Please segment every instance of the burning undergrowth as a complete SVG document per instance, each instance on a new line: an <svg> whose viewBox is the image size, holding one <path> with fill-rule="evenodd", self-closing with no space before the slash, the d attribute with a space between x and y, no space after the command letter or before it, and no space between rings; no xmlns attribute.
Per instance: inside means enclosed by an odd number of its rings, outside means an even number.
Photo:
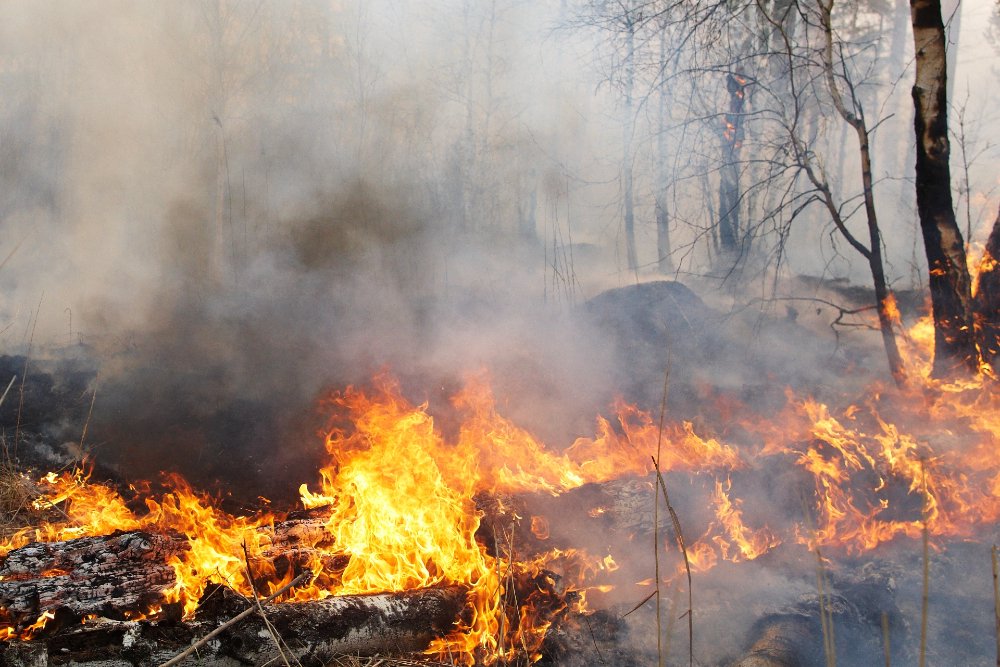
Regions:
<svg viewBox="0 0 1000 667"><path fill-rule="evenodd" d="M456 664L507 664L566 656L565 627L586 627L635 645L626 661L655 655L655 646L639 641L655 598L667 613L669 627L657 626L684 654L685 634L673 619L694 612L697 625L717 626L728 613L734 626L746 628L756 615L772 612L752 630L764 636L785 621L812 652L828 630L813 623L828 616L839 626L852 651L871 644L884 612L896 641L914 641L892 592L918 559L920 539L928 537L944 570L955 541L987 539L1000 514L1000 473L996 461L998 398L991 379L952 385L925 380L902 391L872 385L858 402L825 403L789 389L781 400L766 396L767 411L723 389L692 390L702 408L696 422L665 418L622 401L595 423L594 434L555 450L503 415L484 374L471 376L444 406L412 403L398 381L384 373L365 387L333 391L319 402L326 463L298 489L305 515L264 507L255 514L234 514L177 475L124 489L92 482L82 467L30 481L32 507L49 519L10 535L2 550L11 555L32 542L53 542L132 531L177 537L177 547L162 560L171 570L153 598L130 610L104 608L103 613L166 623L194 616L207 589L220 583L244 595L272 593L306 571L310 580L283 597L290 601L460 586L466 605L452 629L430 643L429 652ZM0 583L8 636L27 640L94 617L94 612L52 622L61 606L58 597L26 605L15 600L23 578L6 570ZM684 554L657 493L656 468L662 473L684 531ZM695 609L684 613L685 559L702 593ZM734 648L710 647L695 639L700 659L721 660ZM819 575L819 600L788 607L788 590L814 598ZM919 324L909 339L914 356L921 350ZM41 577L70 577L58 567ZM661 554L654 565L654 536Z"/></svg>

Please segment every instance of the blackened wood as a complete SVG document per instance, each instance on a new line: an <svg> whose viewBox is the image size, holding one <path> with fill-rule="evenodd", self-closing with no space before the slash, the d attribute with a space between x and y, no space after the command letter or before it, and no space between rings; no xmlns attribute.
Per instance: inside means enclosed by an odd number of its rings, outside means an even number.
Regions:
<svg viewBox="0 0 1000 667"><path fill-rule="evenodd" d="M140 613L163 603L163 595L176 581L170 557L179 555L190 547L183 536L136 531L120 531L107 535L44 543L32 543L12 551L0 561L0 607L15 626L31 624L44 612L58 612L77 621L90 614L125 620L128 613ZM295 576L311 565L320 564L326 576L342 571L347 564L348 556L331 552L332 542L323 529L325 517L317 513L309 513L275 525L271 535L271 546L259 557L252 557L250 563L262 590L264 580L284 579Z"/></svg>
<svg viewBox="0 0 1000 667"><path fill-rule="evenodd" d="M319 601L264 605L265 614L297 660L305 667L326 665L340 655L398 655L424 650L434 638L443 636L451 630L465 605L466 588L453 586L394 593L332 597ZM161 664L228 619L215 618L186 623L161 623L101 620L65 630L51 637L34 642L15 642L5 646L0 654L0 664L16 667L60 665L85 665L89 667L134 667ZM283 663L262 618L256 614L221 634L183 664L205 667L226 667ZM228 606L251 604L230 595L226 604L217 605L219 611Z"/></svg>
<svg viewBox="0 0 1000 667"><path fill-rule="evenodd" d="M66 611L79 618L89 614L97 614L121 618L126 611L138 612L162 601L162 593L175 583L175 574L167 559L188 549L186 540L180 536L131 531L50 543L33 543L9 553L0 564L0 606L17 622L22 620L33 621L43 612Z"/></svg>

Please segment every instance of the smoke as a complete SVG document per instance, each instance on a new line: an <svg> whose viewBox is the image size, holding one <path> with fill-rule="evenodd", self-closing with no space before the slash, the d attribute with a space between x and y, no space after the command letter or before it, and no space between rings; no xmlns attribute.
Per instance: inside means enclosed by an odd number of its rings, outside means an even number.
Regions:
<svg viewBox="0 0 1000 667"><path fill-rule="evenodd" d="M621 135L615 102L587 68L591 40L551 29L565 17L543 3L230 2L221 0L125 1L24 0L0 4L0 326L8 349L87 356L100 370L88 442L99 462L130 478L149 478L166 469L178 470L199 487L221 481L237 497L290 499L298 483L312 481L321 451L315 401L326 389L365 382L383 368L400 377L408 396L440 405L467 374L489 369L502 414L554 444L593 432L593 419L618 392L655 410L669 368L671 414L693 415L712 394L698 383L727 388L765 404L790 383L815 385L844 369L882 367L876 342L840 349L827 326L835 314L812 315L813 305L790 301L777 318L734 309L728 292L706 305L687 289L659 285L583 304L606 288L632 284L638 276L622 270L618 179ZM790 581L774 562L718 571L701 585L698 615L728 614L734 628L714 651L721 657L762 612L814 587L799 562ZM804 225L791 230L795 270L834 270L859 278L844 255L817 242L815 230ZM700 190L676 196L692 228L674 238L680 255L693 255L710 215ZM778 482L758 504L748 490L746 507L798 506ZM707 509L680 494L681 515L695 525L708 525ZM639 225L644 278L653 265L654 230ZM755 603L734 616L727 590L757 595ZM706 300L723 282L689 281ZM629 574L650 571L646 557L636 555ZM912 249L895 247L897 269ZM723 284L745 298L738 277ZM652 191L649 175L638 175L639 187Z"/></svg>
<svg viewBox="0 0 1000 667"><path fill-rule="evenodd" d="M549 12L503 2L492 8L391 6L314 3L191 2L7 3L0 11L5 106L2 113L3 249L10 257L1 272L6 345L22 350L71 345L96 359L101 372L90 439L100 461L138 478L176 467L198 484L218 479L256 489L309 480L318 448L311 405L324 387L363 382L383 368L427 387L456 384L464 374L490 367L511 414L562 438L606 401L612 389L599 380L610 361L552 300L566 298L575 276L548 274L535 208L560 204L558 191L548 200L525 175L556 170L544 156L563 127L575 127L542 84L537 47L554 18ZM558 240L563 254L572 237Z"/></svg>

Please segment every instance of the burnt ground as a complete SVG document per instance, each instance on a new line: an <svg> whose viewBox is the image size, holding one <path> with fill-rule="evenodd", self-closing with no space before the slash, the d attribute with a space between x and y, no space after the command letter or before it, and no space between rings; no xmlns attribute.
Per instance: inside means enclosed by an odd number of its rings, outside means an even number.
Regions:
<svg viewBox="0 0 1000 667"><path fill-rule="evenodd" d="M259 401L214 402L190 386L206 378L197 368L181 377L167 369L146 366L142 373L98 379L98 365L88 348L79 347L28 360L15 356L0 356L0 385L18 377L0 408L0 427L7 459L18 469L48 470L70 465L81 456L80 437L88 426L83 448L96 455L95 477L125 482L131 476L150 476L141 456L143 448L172 448L177 459L202 472L191 481L221 488L233 474L252 480L231 502L238 507L269 491L261 480L311 479L288 472L313 471L318 451L284 458L277 473L267 457L274 442L286 442L289 428L299 437L311 437L312 409L263 396ZM614 357L603 398L618 394L655 412L663 394L664 372L669 372L668 410L687 419L720 418L707 406L722 394L731 396L765 413L782 405L786 385L822 396L860 385L879 375L879 349L837 340L827 328L811 324L786 309L772 316L755 311L721 311L706 304L695 292L678 282L661 281L614 289L595 296L576 310L579 325ZM785 622L797 628L794 664L824 664L817 594L815 555L800 548L782 547L751 563L721 563L708 575L696 575L694 615L697 664L733 664L772 628ZM862 559L837 556L828 564L829 596L840 664L877 664L883 660L882 614L889 621L892 662L914 662L920 640L921 545L901 539ZM994 665L988 540L998 540L995 533L978 542L937 543L930 556L931 604L927 643L930 664ZM639 599L613 604L588 621L561 629L550 637L543 664L655 664L655 616L649 603L623 618ZM671 664L686 664L686 619L681 618L685 604L665 595L672 626ZM774 471L764 492L794 506L794 487L780 471ZM681 517L698 516L697 493L686 499L684 482L677 480L676 501ZM153 408L165 399L181 407L166 418ZM865 292L844 294L846 306L865 299ZM93 416L89 414L95 386L99 388Z"/></svg>

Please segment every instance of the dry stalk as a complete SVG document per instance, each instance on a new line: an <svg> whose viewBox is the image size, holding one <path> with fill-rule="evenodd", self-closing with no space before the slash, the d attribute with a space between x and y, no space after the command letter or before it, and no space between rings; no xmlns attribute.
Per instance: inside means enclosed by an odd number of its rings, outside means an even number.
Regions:
<svg viewBox="0 0 1000 667"><path fill-rule="evenodd" d="M929 545L928 512L929 498L927 489L925 460L921 459L922 486L923 490L922 523L922 556L923 560L922 585L920 642L918 666L924 667L926 662L927 625L929 606Z"/></svg>
<svg viewBox="0 0 1000 667"><path fill-rule="evenodd" d="M817 581L822 633L827 667L836 667L836 656L835 639L832 612L829 606L827 591L829 587L824 563L819 547L814 550L817 558Z"/></svg>
<svg viewBox="0 0 1000 667"><path fill-rule="evenodd" d="M9 392L17 378L17 374L14 374L3 393L0 397L0 406L6 398Z"/></svg>
<svg viewBox="0 0 1000 667"><path fill-rule="evenodd" d="M827 667L836 667L836 649L834 628L832 612L827 601L829 585L823 558L818 543L814 550L816 557L816 573L818 600L825 659ZM808 530L813 535L813 542L816 543L816 532L809 509L809 505L803 493L801 500L805 522Z"/></svg>
<svg viewBox="0 0 1000 667"><path fill-rule="evenodd" d="M92 416L94 405L96 400L97 386L97 378L95 376L94 387L87 417L84 423L79 444L79 450L78 457L82 458L85 457L86 452L85 447L85 441L87 433Z"/></svg>
<svg viewBox="0 0 1000 667"><path fill-rule="evenodd" d="M20 431L24 400L25 381L27 376L29 362L39 313L44 295L44 291L41 296L33 318L27 352L25 356L25 361L21 379L19 395L19 402L15 427L14 446L14 458L16 461L20 435Z"/></svg>
<svg viewBox="0 0 1000 667"><path fill-rule="evenodd" d="M506 575L501 572L502 555L499 540L496 533L496 527L491 524L491 529L494 545L497 555L495 566L495 573L499 588L496 594L501 596L500 602L502 606L505 602L504 597L506 593L506 588L505 579L510 574L508 565L508 572ZM506 620L506 614L500 614L497 634L498 650L500 655L504 655L505 644ZM511 563L513 557L511 553Z"/></svg>
<svg viewBox="0 0 1000 667"><path fill-rule="evenodd" d="M665 667L666 656L663 645L661 583L659 549L659 494L654 486L654 506L653 539L655 586L654 594L656 599L655 613L656 617L658 667ZM661 403L657 448L657 457L654 461L654 465L658 466L658 462L661 452L662 430L665 412L669 372L665 372L663 399Z"/></svg>
<svg viewBox="0 0 1000 667"><path fill-rule="evenodd" d="M225 630L246 618L258 610L254 607L250 607L236 616L222 624L194 643L189 647L166 662L162 663L159 667L172 667L179 664L185 659ZM312 573L306 570L290 582L259 602L262 604L267 603L275 599L289 590L312 577Z"/></svg>
<svg viewBox="0 0 1000 667"><path fill-rule="evenodd" d="M622 618L625 618L639 609L649 601L657 595L657 591L655 590L648 595L648 596L638 603L631 609L627 612L622 615Z"/></svg>
<svg viewBox="0 0 1000 667"><path fill-rule="evenodd" d="M882 612L881 617L881 624L883 639L883 647L886 667L891 667L890 635L889 617L886 612Z"/></svg>
<svg viewBox="0 0 1000 667"><path fill-rule="evenodd" d="M669 380L672 363L671 348L668 341L658 425L656 455L653 459L654 467L674 529L676 539L684 560L688 583L688 605L689 665L693 665L693 604L692 579L689 560L678 516L670 503L665 483L659 467L659 462L661 458L663 430L669 389ZM654 571L656 582L655 594L656 599L657 650L659 667L664 667L669 650L669 635L665 645L663 641L661 581L659 555L659 511L658 496L654 487ZM668 632L673 628L673 618L668 621Z"/></svg>
<svg viewBox="0 0 1000 667"><path fill-rule="evenodd" d="M665 504L671 519L675 533L676 540L683 557L688 585L688 608L684 615L687 616L688 624L689 654L689 665L693 667L693 605L692 576L688 554L686 546L678 516L669 499L664 479L660 471L658 461L654 459L654 464L659 485L664 497Z"/></svg>
<svg viewBox="0 0 1000 667"><path fill-rule="evenodd" d="M994 544L991 549L992 571L994 598L996 647L996 662L998 667L1000 667L1000 580L997 579L1000 574L1000 568L998 568L998 548Z"/></svg>

